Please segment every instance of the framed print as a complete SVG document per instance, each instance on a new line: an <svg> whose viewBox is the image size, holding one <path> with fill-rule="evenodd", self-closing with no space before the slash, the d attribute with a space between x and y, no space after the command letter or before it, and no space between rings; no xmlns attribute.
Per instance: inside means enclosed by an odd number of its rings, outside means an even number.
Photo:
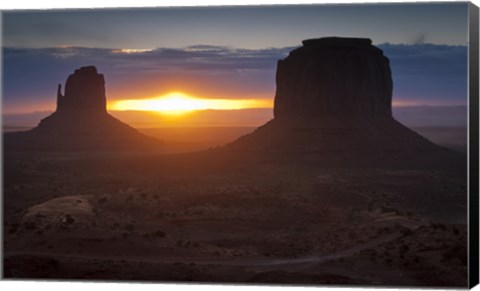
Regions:
<svg viewBox="0 0 480 291"><path fill-rule="evenodd" d="M166 7L2 11L2 148L3 278L7 280L47 280L137 282L190 282L194 283L305 286L468 288L478 284L478 7L469 2Z"/></svg>

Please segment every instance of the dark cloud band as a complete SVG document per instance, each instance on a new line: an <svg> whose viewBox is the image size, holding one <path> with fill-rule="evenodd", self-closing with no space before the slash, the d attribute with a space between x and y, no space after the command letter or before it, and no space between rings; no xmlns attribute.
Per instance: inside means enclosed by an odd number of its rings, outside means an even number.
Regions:
<svg viewBox="0 0 480 291"><path fill-rule="evenodd" d="M207 45L196 45L180 49L168 48L159 48L152 50L130 50L76 47L46 48L3 48L4 66L4 106L8 109L10 104L37 101L42 98L52 98L56 84L63 81L76 67L87 65L96 65L107 77L109 88L120 86L136 86L139 81L153 75L158 76L158 79L176 77L198 78L215 87L225 82L231 90L243 90L244 94L258 92L270 92L274 96L274 79L277 60L284 58L294 47L257 49L241 49L228 47ZM466 104L467 96L467 47L429 44L397 45L387 43L378 45L390 59L394 78L394 97L398 101L415 99L426 104Z"/></svg>

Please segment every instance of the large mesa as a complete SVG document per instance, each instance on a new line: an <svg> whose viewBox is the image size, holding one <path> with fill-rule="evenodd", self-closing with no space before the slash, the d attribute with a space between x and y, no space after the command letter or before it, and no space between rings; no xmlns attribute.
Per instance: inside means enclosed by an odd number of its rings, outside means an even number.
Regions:
<svg viewBox="0 0 480 291"><path fill-rule="evenodd" d="M350 116L354 115L368 117L391 116L392 81L389 60L384 56L382 51L373 45L371 39L329 37L325 38L304 40L303 46L292 51L287 58L278 61L276 77L277 89L275 97L274 119L315 119L326 116Z"/></svg>
<svg viewBox="0 0 480 291"><path fill-rule="evenodd" d="M64 95L62 94L60 83L57 90L57 107L55 112L41 120L38 126L29 131L6 136L6 146L18 149L53 150L108 150L119 149L156 148L161 144L158 140L144 135L135 129L110 115L107 111L106 104L105 80L103 75L98 73L94 66L86 66L76 70L66 80Z"/></svg>
<svg viewBox="0 0 480 291"><path fill-rule="evenodd" d="M68 135L89 134L99 133L111 135L110 131L115 131L121 128L131 131L134 129L110 116L107 112L106 107L106 97L104 76L98 73L94 66L86 66L76 70L67 79L65 85L65 91L64 96L61 92L61 84L58 85L57 94L57 107L55 112L49 116L41 120L38 126L31 131L66 137Z"/></svg>
<svg viewBox="0 0 480 291"><path fill-rule="evenodd" d="M254 153L259 153L264 156L280 153L279 157L296 159L300 157L325 159L335 157L352 160L361 157L402 155L406 153L417 154L444 150L396 121L392 116L392 92L393 88L392 75L388 59L379 48L373 46L371 39L354 38L326 37L326 38L303 40L303 46L293 50L284 60L278 60L276 78L276 92L274 104L274 118L251 133L226 146L225 149Z"/></svg>

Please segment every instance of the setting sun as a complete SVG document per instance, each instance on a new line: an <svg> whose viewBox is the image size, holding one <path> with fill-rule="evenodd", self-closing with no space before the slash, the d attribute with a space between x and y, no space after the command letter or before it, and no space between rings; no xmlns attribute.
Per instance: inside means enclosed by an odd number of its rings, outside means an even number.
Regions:
<svg viewBox="0 0 480 291"><path fill-rule="evenodd" d="M114 101L109 107L113 110L119 110L123 111L127 110L144 111L154 111L162 113L175 115L182 114L192 111L203 110L233 110L257 108L270 108L274 105L271 100L255 99L214 99L198 98L179 92L174 92L154 98L146 99L134 99Z"/></svg>

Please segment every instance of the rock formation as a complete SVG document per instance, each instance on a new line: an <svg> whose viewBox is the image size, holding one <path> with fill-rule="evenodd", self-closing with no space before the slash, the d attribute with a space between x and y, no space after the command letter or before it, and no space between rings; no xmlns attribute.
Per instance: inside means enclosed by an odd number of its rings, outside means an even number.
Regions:
<svg viewBox="0 0 480 291"><path fill-rule="evenodd" d="M443 151L444 149L432 143L396 121L392 116L391 102L393 85L388 58L384 56L382 51L373 45L370 39L329 37L303 41L303 46L292 51L285 59L278 61L276 77L277 86L274 105L274 118L253 132L226 146L227 150L255 152L267 155L278 153L284 157L302 156L310 158L341 157L348 159L354 157L380 156L386 154L398 154Z"/></svg>
<svg viewBox="0 0 480 291"><path fill-rule="evenodd" d="M79 112L77 111L86 112L106 113L105 79L103 75L97 73L97 69L93 66L88 66L75 70L75 72L68 77L65 87L65 97L61 93L61 84L58 85L57 98L57 111L60 112Z"/></svg>
<svg viewBox="0 0 480 291"><path fill-rule="evenodd" d="M392 79L388 60L383 54L381 50L373 46L370 39L350 38L340 38L331 37L303 41L303 46L292 51L286 59L278 61L276 80L277 88L275 99L274 115L276 119L309 118L307 119L329 116L363 116L368 117L391 116Z"/></svg>
<svg viewBox="0 0 480 291"><path fill-rule="evenodd" d="M143 135L135 129L108 114L106 108L105 80L103 75L97 73L97 69L92 65L75 70L68 78L65 85L65 92L63 96L60 83L57 89L57 107L55 112L40 121L39 125L30 131L6 136L6 145L18 148L49 150L106 150L121 149L152 148L158 147L160 142L153 138Z"/></svg>

